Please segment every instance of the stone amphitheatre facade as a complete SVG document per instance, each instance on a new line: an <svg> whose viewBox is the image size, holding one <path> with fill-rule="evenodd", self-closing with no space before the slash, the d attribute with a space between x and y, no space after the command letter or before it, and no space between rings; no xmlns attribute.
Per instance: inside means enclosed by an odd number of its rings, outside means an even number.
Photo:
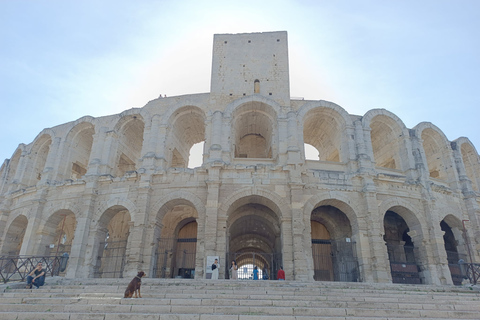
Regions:
<svg viewBox="0 0 480 320"><path fill-rule="evenodd" d="M208 256L219 256L221 264L220 278L229 278L228 263L234 258L242 269L254 265L268 270L274 279L277 270L282 264L288 279L309 280L450 284L459 282L458 259L480 261L480 157L467 137L450 142L438 127L426 121L408 129L397 116L385 109L372 109L362 116L351 114L332 102L290 98L287 32L214 35L211 89L209 93L160 98L118 114L95 118L88 116L44 130L28 145L20 144L11 157L3 163L0 173L0 248L2 256L70 254L65 277L130 277L142 268L151 277L209 278ZM203 142L202 166L188 168L191 146ZM314 147L318 153L318 160L306 160L305 146Z"/></svg>

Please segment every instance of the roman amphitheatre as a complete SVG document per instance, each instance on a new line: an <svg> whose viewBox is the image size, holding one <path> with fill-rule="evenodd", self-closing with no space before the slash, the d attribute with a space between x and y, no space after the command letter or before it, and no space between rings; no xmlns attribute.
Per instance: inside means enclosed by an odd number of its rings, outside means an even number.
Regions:
<svg viewBox="0 0 480 320"><path fill-rule="evenodd" d="M0 168L0 252L3 257L68 255L69 259L63 276L67 278L131 278L142 269L152 278L209 279L211 257L220 258L220 279L229 278L229 262L236 259L241 278L249 278L254 266L274 277L282 265L289 280L444 285L460 284L463 278L459 260L471 263L480 262L480 165L478 152L468 138L462 137L450 142L441 129L426 121L408 129L395 114L384 109L373 109L362 115L351 114L333 102L290 97L287 32L266 32L243 34L218 34L214 36L211 87L208 93L156 98L141 108L133 108L117 114L94 118L89 116L42 130L32 142L20 145ZM192 155L201 158L201 166L188 167ZM318 157L306 159L305 148L314 149ZM201 144L203 151L191 155L192 146Z"/></svg>

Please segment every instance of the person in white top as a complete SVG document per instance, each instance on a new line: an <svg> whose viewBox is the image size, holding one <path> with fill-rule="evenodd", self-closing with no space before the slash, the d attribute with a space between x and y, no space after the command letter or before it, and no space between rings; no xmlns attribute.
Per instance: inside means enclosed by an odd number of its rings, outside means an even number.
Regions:
<svg viewBox="0 0 480 320"><path fill-rule="evenodd" d="M218 260L219 259L215 259L214 263L212 264L212 278L210 278L215 280L218 279L219 275L219 272L220 264ZM214 269L213 267L214 265L215 267Z"/></svg>

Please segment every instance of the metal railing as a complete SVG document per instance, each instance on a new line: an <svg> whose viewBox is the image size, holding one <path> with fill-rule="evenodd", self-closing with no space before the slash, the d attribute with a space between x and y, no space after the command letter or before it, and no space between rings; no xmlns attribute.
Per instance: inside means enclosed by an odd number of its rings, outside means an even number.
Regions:
<svg viewBox="0 0 480 320"><path fill-rule="evenodd" d="M459 263L461 271L464 276L464 278L469 280L472 285L480 284L480 264L474 263L468 263L464 262L462 259L457 263Z"/></svg>
<svg viewBox="0 0 480 320"><path fill-rule="evenodd" d="M0 279L5 283L12 281L24 281L30 272L41 262L46 271L46 275L53 276L57 276L65 270L68 259L68 255L64 256L0 256Z"/></svg>

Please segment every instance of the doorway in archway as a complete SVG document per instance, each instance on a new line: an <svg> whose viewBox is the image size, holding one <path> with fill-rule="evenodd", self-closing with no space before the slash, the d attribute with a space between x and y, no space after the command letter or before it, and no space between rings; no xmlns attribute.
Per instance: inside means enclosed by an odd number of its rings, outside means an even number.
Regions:
<svg viewBox="0 0 480 320"><path fill-rule="evenodd" d="M334 281L355 282L359 281L359 272L355 244L352 240L352 230L349 219L342 211L335 207L328 205L324 205L316 208L312 211L311 220L311 238L314 278L315 281Z"/></svg>
<svg viewBox="0 0 480 320"><path fill-rule="evenodd" d="M238 271L238 279L248 279L253 278L253 270L256 266L258 270L259 279L262 279L264 274L268 274L268 279L274 279L277 271L282 262L280 224L276 213L266 205L261 204L261 198L253 203L247 203L240 206L229 215L227 237L228 235L228 247L229 251L226 256L225 271L225 278L230 278L230 269L232 260L237 261Z"/></svg>
<svg viewBox="0 0 480 320"><path fill-rule="evenodd" d="M384 228L385 232L384 239L386 243L389 260L390 264L392 280L393 283L416 284L420 284L422 283L419 272L419 267L416 260L414 244L409 234L410 229L404 219L398 214L392 211L387 211L384 217Z"/></svg>

